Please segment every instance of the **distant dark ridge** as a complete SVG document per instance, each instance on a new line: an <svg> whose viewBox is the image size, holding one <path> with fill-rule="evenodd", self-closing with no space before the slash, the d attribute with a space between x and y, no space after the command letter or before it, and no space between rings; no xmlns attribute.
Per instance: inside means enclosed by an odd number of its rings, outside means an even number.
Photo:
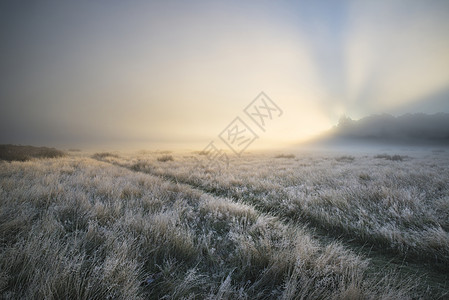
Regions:
<svg viewBox="0 0 449 300"><path fill-rule="evenodd" d="M396 117L388 114L377 115L373 115L357 120L353 120L347 117L341 117L339 124L310 143L314 144L319 144L328 145L346 143L374 144L413 145L419 146L434 145L442 145L449 146L449 113L426 114L419 113L417 114L408 114Z"/></svg>
<svg viewBox="0 0 449 300"><path fill-rule="evenodd" d="M29 160L33 158L54 158L63 156L66 154L62 151L54 148L42 147L26 146L6 144L7 145L0 145L0 160L13 161L24 161Z"/></svg>

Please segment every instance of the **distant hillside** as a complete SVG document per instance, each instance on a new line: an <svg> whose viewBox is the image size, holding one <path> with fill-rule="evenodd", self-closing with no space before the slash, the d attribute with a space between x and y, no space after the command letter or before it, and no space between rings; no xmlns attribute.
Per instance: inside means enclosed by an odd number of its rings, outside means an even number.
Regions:
<svg viewBox="0 0 449 300"><path fill-rule="evenodd" d="M356 121L346 117L341 118L338 125L311 142L311 144L328 145L344 143L375 144L410 145L424 146L427 145L449 145L449 113L426 114L420 113L418 114L408 114L396 117L386 114L369 116Z"/></svg>

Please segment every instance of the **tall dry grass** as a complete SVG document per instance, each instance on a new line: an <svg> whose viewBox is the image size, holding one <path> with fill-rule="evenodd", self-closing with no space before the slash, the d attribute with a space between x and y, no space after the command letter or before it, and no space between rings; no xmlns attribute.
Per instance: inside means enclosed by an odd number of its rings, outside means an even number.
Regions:
<svg viewBox="0 0 449 300"><path fill-rule="evenodd" d="M368 275L369 261L337 243L324 244L315 239L304 226L284 221L274 215L262 212L252 205L224 197L218 197L180 183L173 183L156 176L131 170L85 157L74 156L64 158L5 163L0 161L0 291L3 299L37 298L42 299L271 299L406 299L414 296L413 281L401 280L393 275L379 277ZM120 159L111 155L102 157L112 161ZM179 163L177 158L171 164ZM161 166L154 166L160 171Z"/></svg>
<svg viewBox="0 0 449 300"><path fill-rule="evenodd" d="M336 236L344 235L374 247L389 250L411 261L421 261L432 264L437 268L446 270L449 265L449 167L449 158L446 154L417 154L415 158L405 155L360 155L356 156L314 155L306 154L294 159L274 159L269 155L251 155L231 159L229 168L221 168L207 163L207 159L197 155L177 158L168 169L162 165L150 154L140 157L123 155L109 162L136 170L164 177L176 181L190 184L216 195L237 199L253 206L260 210L294 222L311 224ZM198 159L204 163L198 163Z"/></svg>

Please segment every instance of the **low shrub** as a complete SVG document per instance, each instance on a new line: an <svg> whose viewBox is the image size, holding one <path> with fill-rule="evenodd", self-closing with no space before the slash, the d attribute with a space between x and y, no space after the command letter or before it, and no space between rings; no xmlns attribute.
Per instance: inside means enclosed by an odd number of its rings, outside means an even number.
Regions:
<svg viewBox="0 0 449 300"><path fill-rule="evenodd" d="M15 145L8 144L6 145L0 145L0 159L8 161L25 161L29 160L33 158L54 158L63 156L66 154L62 151L54 148L42 147L27 146Z"/></svg>

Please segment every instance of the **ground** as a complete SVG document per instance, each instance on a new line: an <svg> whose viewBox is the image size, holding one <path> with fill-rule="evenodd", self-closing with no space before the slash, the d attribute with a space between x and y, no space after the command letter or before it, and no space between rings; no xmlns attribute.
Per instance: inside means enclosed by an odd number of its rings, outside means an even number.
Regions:
<svg viewBox="0 0 449 300"><path fill-rule="evenodd" d="M40 298L56 299L302 299L443 299L449 296L448 273L449 257L449 153L440 149L402 153L244 153L241 157L231 156L229 165L210 161L204 153L193 152L175 153L156 151L90 153L77 151L55 158L36 158L26 161L0 161L0 291L4 299Z"/></svg>

